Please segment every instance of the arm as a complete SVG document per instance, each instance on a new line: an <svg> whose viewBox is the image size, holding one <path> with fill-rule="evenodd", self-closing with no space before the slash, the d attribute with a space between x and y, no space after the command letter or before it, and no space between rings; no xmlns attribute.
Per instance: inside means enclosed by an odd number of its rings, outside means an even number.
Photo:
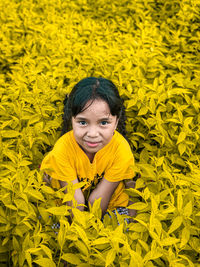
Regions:
<svg viewBox="0 0 200 267"><path fill-rule="evenodd" d="M78 204L85 204L85 199L81 189L79 188L75 190L75 192L74 197ZM44 173L43 180L46 184L48 186L52 185L51 184L51 181L52 179L48 174ZM67 186L67 182L59 180L60 186L63 187ZM72 205L71 201L68 201L67 204L68 206L72 206ZM78 179L75 180L71 182L74 183L72 184L78 183ZM82 206L77 207L81 210L84 210L84 207ZM64 193L67 193L67 189L65 189Z"/></svg>
<svg viewBox="0 0 200 267"><path fill-rule="evenodd" d="M85 204L85 199L81 189L79 188L75 190L75 192L74 197L78 204ZM61 186L62 187L63 187L67 186L67 182L63 181L59 181ZM78 206L77 208L82 211L84 210L84 206ZM78 179L76 179L71 182L74 184L75 184L79 182ZM67 205L72 206L72 204L70 200L69 202L68 200ZM66 188L64 192L67 193L67 189Z"/></svg>
<svg viewBox="0 0 200 267"><path fill-rule="evenodd" d="M97 186L92 192L89 197L89 201L92 206L95 200L95 199L102 198L101 201L102 216L103 215L104 215L106 211L110 200L112 196L112 195L119 184L121 182L110 182L103 178Z"/></svg>

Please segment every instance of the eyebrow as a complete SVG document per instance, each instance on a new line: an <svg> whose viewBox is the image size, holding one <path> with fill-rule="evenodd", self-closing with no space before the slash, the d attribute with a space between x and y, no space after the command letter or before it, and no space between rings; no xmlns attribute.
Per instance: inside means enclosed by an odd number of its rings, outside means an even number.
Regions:
<svg viewBox="0 0 200 267"><path fill-rule="evenodd" d="M98 120L100 121L109 121L112 119L109 117L104 117L100 119ZM84 117L80 117L76 116L75 119L80 120L86 120L88 119Z"/></svg>

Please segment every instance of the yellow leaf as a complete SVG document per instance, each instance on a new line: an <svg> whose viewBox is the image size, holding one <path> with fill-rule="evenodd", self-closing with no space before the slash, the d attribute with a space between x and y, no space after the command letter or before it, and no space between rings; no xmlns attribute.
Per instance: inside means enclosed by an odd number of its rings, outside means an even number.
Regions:
<svg viewBox="0 0 200 267"><path fill-rule="evenodd" d="M162 257L163 253L161 251L157 250L155 250L151 251L153 250L149 251L146 255L145 254L144 261L147 261L157 259L161 257Z"/></svg>
<svg viewBox="0 0 200 267"><path fill-rule="evenodd" d="M129 228L130 231L137 232L139 233L147 231L147 228L144 226L138 223L134 223L130 225Z"/></svg>
<svg viewBox="0 0 200 267"><path fill-rule="evenodd" d="M6 130L1 132L2 137L7 138L14 138L19 136L21 134L17 131L13 130Z"/></svg>
<svg viewBox="0 0 200 267"><path fill-rule="evenodd" d="M86 224L86 216L87 216L85 212L81 211L77 208L73 208L72 211L72 212L74 216L74 220L75 220L82 225L84 229L87 227Z"/></svg>
<svg viewBox="0 0 200 267"><path fill-rule="evenodd" d="M106 267L113 263L113 262L115 259L116 255L116 251L114 249L110 249L112 250L109 250L106 256L106 266L105 264Z"/></svg>
<svg viewBox="0 0 200 267"><path fill-rule="evenodd" d="M144 106L139 110L138 115L139 116L146 115L148 111L148 108L145 106Z"/></svg>
<svg viewBox="0 0 200 267"><path fill-rule="evenodd" d="M177 216L172 223L169 229L168 234L172 233L173 232L180 227L183 221L183 220L182 216Z"/></svg>
<svg viewBox="0 0 200 267"><path fill-rule="evenodd" d="M182 212L180 211L182 211L183 203L182 191L180 189L178 190L177 199L177 205L178 211Z"/></svg>
<svg viewBox="0 0 200 267"><path fill-rule="evenodd" d="M73 195L70 193L66 193L68 194L65 194L62 202L64 203L72 200L73 199Z"/></svg>
<svg viewBox="0 0 200 267"><path fill-rule="evenodd" d="M19 164L19 166L28 166L29 165L33 163L31 162L26 160L22 160Z"/></svg>
<svg viewBox="0 0 200 267"><path fill-rule="evenodd" d="M81 182L73 184L73 189L75 190L82 187L87 183L85 182Z"/></svg>
<svg viewBox="0 0 200 267"><path fill-rule="evenodd" d="M29 187L30 188L28 188L24 191L29 195L38 200L44 201L44 197L43 196L39 191Z"/></svg>
<svg viewBox="0 0 200 267"><path fill-rule="evenodd" d="M152 113L156 113L155 112L156 105L155 102L153 98L150 98L150 102L149 103L150 109Z"/></svg>
<svg viewBox="0 0 200 267"><path fill-rule="evenodd" d="M136 105L137 101L137 97L135 97L131 99L126 101L126 108L129 109L134 106Z"/></svg>
<svg viewBox="0 0 200 267"><path fill-rule="evenodd" d="M162 165L164 160L164 156L160 157L157 159L156 166L161 166Z"/></svg>
<svg viewBox="0 0 200 267"><path fill-rule="evenodd" d="M74 243L78 250L87 257L88 257L89 254L87 246L81 241L79 240L75 241L74 242Z"/></svg>
<svg viewBox="0 0 200 267"><path fill-rule="evenodd" d="M102 244L110 243L110 240L109 239L105 237L100 237L102 238L95 239L92 243L93 245L97 245Z"/></svg>
<svg viewBox="0 0 200 267"><path fill-rule="evenodd" d="M147 253L149 251L149 247L147 243L140 239L138 239L138 241L142 246Z"/></svg>
<svg viewBox="0 0 200 267"><path fill-rule="evenodd" d="M79 254L66 253L62 255L62 259L69 263L70 263L77 266L81 265L82 262L81 261L79 256L77 256L81 254Z"/></svg>
<svg viewBox="0 0 200 267"><path fill-rule="evenodd" d="M42 267L48 267L46 266L52 267L56 267L56 265L51 259L47 258L39 258L41 259L34 260L34 264L35 263Z"/></svg>
<svg viewBox="0 0 200 267"><path fill-rule="evenodd" d="M46 210L48 212L55 215L61 215L65 216L69 215L69 211L67 210L72 209L66 205L62 205L64 206L57 207L53 207Z"/></svg>
<svg viewBox="0 0 200 267"><path fill-rule="evenodd" d="M41 118L41 116L37 114L36 114L32 116L31 116L29 120L28 121L29 126L30 125L35 123L39 121Z"/></svg>
<svg viewBox="0 0 200 267"><path fill-rule="evenodd" d="M181 143L179 144L178 145L178 149L181 156L183 155L183 154L186 150L186 144L182 143Z"/></svg>
<svg viewBox="0 0 200 267"><path fill-rule="evenodd" d="M193 118L194 117L187 117L184 121L184 125L187 129L188 127L192 122Z"/></svg>
<svg viewBox="0 0 200 267"><path fill-rule="evenodd" d="M20 251L20 246L18 241L14 235L13 238L13 246L14 250Z"/></svg>
<svg viewBox="0 0 200 267"><path fill-rule="evenodd" d="M186 133L184 132L180 132L179 136L178 137L176 145L177 144L178 144L184 141L186 137Z"/></svg>
<svg viewBox="0 0 200 267"><path fill-rule="evenodd" d="M41 187L42 192L49 194L55 194L55 192L51 187L44 185L42 186Z"/></svg>
<svg viewBox="0 0 200 267"><path fill-rule="evenodd" d="M25 253L25 257L27 261L29 266L32 266L32 259L30 253L26 251Z"/></svg>
<svg viewBox="0 0 200 267"><path fill-rule="evenodd" d="M79 236L82 241L87 245L89 242L88 238L86 234L86 233L83 228L78 225L73 226L75 227L75 230ZM78 218L81 219L81 217Z"/></svg>
<svg viewBox="0 0 200 267"><path fill-rule="evenodd" d="M192 213L193 208L192 203L190 200L185 206L183 210L183 215L187 216L185 217L190 217Z"/></svg>
<svg viewBox="0 0 200 267"><path fill-rule="evenodd" d="M148 207L148 204L141 202L136 202L138 203L131 204L129 207L129 209L142 210Z"/></svg>
<svg viewBox="0 0 200 267"><path fill-rule="evenodd" d="M170 237L167 238L163 239L161 242L162 245L165 246L170 246L175 244L181 240L176 238Z"/></svg>
<svg viewBox="0 0 200 267"><path fill-rule="evenodd" d="M6 244L10 239L9 237L5 237L3 241L2 242L2 246L5 246Z"/></svg>
<svg viewBox="0 0 200 267"><path fill-rule="evenodd" d="M52 260L52 251L46 246L42 244L40 246L41 248L49 258L50 259Z"/></svg>
<svg viewBox="0 0 200 267"><path fill-rule="evenodd" d="M188 227L184 227L182 231L181 237L181 241L180 248L184 247L188 242L190 238L190 231Z"/></svg>

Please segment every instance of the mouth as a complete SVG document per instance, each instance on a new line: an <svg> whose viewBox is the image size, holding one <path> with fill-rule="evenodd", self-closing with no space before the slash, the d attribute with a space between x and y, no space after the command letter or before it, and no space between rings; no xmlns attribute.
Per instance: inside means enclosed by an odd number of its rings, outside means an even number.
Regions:
<svg viewBox="0 0 200 267"><path fill-rule="evenodd" d="M93 148L98 146L100 142L91 142L85 141L86 145L89 147Z"/></svg>

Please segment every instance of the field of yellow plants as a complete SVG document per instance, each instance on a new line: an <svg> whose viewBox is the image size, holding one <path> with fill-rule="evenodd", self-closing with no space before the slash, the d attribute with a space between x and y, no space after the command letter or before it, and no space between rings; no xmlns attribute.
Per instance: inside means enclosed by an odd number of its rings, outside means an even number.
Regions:
<svg viewBox="0 0 200 267"><path fill-rule="evenodd" d="M86 267L90 266L149 267L195 267L200 266L200 30L200 0L34 0L1 0L0 8L0 166L0 266L22 266L26 267L37 266L48 267L62 266L65 260L69 266ZM81 212L73 207L74 220L70 225L65 216L69 214L69 208L65 205L55 206L56 200L73 199L74 188L69 184L67 197L62 190L55 191L44 184L39 166L44 156L53 146L60 135L64 97L79 80L89 76L100 76L110 79L117 85L126 105L127 129L136 163L137 177L136 188L126 191L134 202L133 206L137 211L135 222L127 225L119 214L120 226L114 216L101 221L100 204L98 200L89 211ZM60 227L57 234L51 225L60 221Z"/></svg>

